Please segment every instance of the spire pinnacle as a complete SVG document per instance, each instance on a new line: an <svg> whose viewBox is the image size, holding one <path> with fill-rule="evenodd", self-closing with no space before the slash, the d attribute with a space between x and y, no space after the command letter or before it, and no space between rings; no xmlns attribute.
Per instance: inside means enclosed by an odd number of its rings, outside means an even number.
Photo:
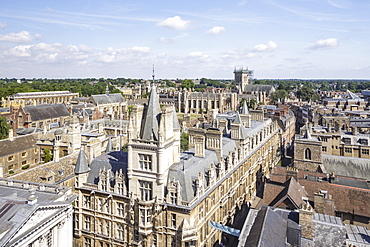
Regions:
<svg viewBox="0 0 370 247"><path fill-rule="evenodd" d="M154 65L153 63L153 68L152 81L153 86L154 85L155 77L154 69Z"/></svg>

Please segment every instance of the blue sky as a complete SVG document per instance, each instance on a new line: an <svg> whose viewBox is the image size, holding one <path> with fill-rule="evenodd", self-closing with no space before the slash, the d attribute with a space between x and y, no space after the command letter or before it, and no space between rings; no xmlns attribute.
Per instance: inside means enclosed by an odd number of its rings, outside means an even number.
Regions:
<svg viewBox="0 0 370 247"><path fill-rule="evenodd" d="M254 70L254 76L259 79L268 78L287 79L291 78L310 79L322 78L333 79L370 79L370 2L363 0L218 0L179 1L177 0L151 1L138 0L134 1L116 0L56 1L3 0L0 6L0 78L79 78L94 77L115 78L119 77L132 78L150 78L152 73L152 64L155 64L156 78L194 78L233 79L233 68L243 66Z"/></svg>

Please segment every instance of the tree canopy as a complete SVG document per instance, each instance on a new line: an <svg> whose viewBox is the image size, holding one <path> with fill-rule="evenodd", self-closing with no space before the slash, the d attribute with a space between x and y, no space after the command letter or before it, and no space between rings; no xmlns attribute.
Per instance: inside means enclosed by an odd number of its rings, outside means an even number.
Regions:
<svg viewBox="0 0 370 247"><path fill-rule="evenodd" d="M0 116L0 139L4 139L8 138L9 132L9 130L11 127L7 122L5 117L4 116Z"/></svg>

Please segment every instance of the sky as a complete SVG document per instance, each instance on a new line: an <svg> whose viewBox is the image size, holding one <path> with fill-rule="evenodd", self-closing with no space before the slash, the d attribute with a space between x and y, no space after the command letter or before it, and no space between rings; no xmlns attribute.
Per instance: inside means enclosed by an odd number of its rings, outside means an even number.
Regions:
<svg viewBox="0 0 370 247"><path fill-rule="evenodd" d="M151 0L62 0L48 1L32 0L2 0L0 6L0 78L137 78L147 79L151 78L154 63L156 79L195 79L204 77L214 79L233 79L234 68L247 68L254 71L254 77L258 79L370 79L370 1L360 0L191 0L184 1L174 0L149 1Z"/></svg>

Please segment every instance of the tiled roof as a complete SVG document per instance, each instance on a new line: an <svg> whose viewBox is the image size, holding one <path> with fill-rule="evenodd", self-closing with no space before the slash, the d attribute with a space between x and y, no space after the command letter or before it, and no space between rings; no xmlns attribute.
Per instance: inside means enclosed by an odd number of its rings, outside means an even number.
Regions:
<svg viewBox="0 0 370 247"><path fill-rule="evenodd" d="M64 116L68 116L70 115L68 110L64 104L54 104L50 105L46 105L26 106L23 110L30 115L32 121L35 121L47 119L56 118Z"/></svg>
<svg viewBox="0 0 370 247"><path fill-rule="evenodd" d="M14 137L14 138L11 142L9 139L1 140L0 143L0 157L15 153L21 152L21 151L29 149L36 147L36 138L32 135L26 135L24 136Z"/></svg>

